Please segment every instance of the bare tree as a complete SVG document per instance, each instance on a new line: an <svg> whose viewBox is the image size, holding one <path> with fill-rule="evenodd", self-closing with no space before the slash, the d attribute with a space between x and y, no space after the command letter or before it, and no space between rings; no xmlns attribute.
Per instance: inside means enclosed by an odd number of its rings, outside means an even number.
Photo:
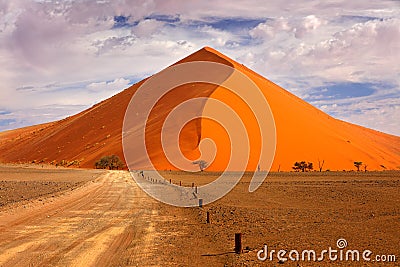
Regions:
<svg viewBox="0 0 400 267"><path fill-rule="evenodd" d="M194 164L199 166L200 170L200 171L204 171L204 169L208 167L208 163L206 161L202 160L198 160L198 161L191 162Z"/></svg>
<svg viewBox="0 0 400 267"><path fill-rule="evenodd" d="M363 165L364 171L365 172L367 172L367 168L368 166L369 165L365 164Z"/></svg>
<svg viewBox="0 0 400 267"><path fill-rule="evenodd" d="M362 164L362 162L354 162L354 165L357 169L357 171L360 171L360 167Z"/></svg>
<svg viewBox="0 0 400 267"><path fill-rule="evenodd" d="M319 172L322 172L322 169L324 164L324 160L323 159L321 163L320 159L318 159L318 162Z"/></svg>

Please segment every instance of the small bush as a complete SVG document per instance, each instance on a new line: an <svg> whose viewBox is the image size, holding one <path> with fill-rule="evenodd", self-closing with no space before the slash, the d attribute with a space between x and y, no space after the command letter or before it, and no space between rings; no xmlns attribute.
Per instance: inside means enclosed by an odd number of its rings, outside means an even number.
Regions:
<svg viewBox="0 0 400 267"><path fill-rule="evenodd" d="M56 162L56 167L60 166L64 167L69 163L65 160L63 160L59 161L57 164Z"/></svg>
<svg viewBox="0 0 400 267"><path fill-rule="evenodd" d="M121 159L117 156L116 155L113 155L109 156L105 156L103 157L95 163L95 168L98 169L104 169L108 168L110 170L115 170L122 169L124 165L124 164Z"/></svg>
<svg viewBox="0 0 400 267"><path fill-rule="evenodd" d="M74 166L79 167L80 165L80 161L76 160L72 161L71 161L67 163L67 167Z"/></svg>

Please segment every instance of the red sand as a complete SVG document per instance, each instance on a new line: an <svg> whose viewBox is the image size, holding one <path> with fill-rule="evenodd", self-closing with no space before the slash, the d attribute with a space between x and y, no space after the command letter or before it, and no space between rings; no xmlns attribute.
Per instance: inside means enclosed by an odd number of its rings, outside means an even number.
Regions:
<svg viewBox="0 0 400 267"><path fill-rule="evenodd" d="M326 114L249 69L214 50L206 47L176 63L196 61L208 61L217 62L231 66L241 71L258 85L268 102L275 120L277 141L275 158L271 170L290 170L295 161L309 161L314 163L314 168L318 168L318 159L325 162L323 169L338 170L354 170L353 161L361 161L367 165L367 170L382 170L381 164L388 169L396 169L400 164L400 137L386 134L335 119ZM120 93L74 116L55 122L0 133L0 162L22 162L41 161L48 162L65 160L69 161L78 160L81 167L92 168L96 160L105 155L116 154L123 158L122 143L122 124L127 106L136 89L146 80L143 80ZM202 96L218 99L230 105L244 121L248 132L257 133L257 124L245 104L226 89L208 84L197 83L195 87L190 84L183 85L161 99L152 114L157 114L157 118L150 116L151 122L146 127L147 148L153 163L157 169L174 169L165 157L161 148L160 136L162 123L170 111L178 104L187 99ZM198 146L201 139L209 137L215 141L219 150L216 158L208 170L220 171L225 169L230 152L225 130L208 119L196 119L186 125L180 135L180 145L184 154L193 159L199 155ZM257 168L260 138L255 137L250 140L250 159L247 169L252 171Z"/></svg>

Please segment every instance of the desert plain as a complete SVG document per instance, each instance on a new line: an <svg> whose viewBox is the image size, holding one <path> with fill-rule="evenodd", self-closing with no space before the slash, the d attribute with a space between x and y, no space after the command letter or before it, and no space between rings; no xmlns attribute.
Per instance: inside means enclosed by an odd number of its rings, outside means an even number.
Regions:
<svg viewBox="0 0 400 267"><path fill-rule="evenodd" d="M202 207L188 208L173 207L154 200L140 189L127 171L90 170L59 168L43 165L7 165L0 166L0 266L398 266L400 254L400 171L360 172L314 172L300 173L288 172L270 173L259 189L252 193L248 192L251 173L246 173L235 188L220 200ZM327 257L322 261L280 261L275 257L271 260L260 261L256 254L267 245L269 250L314 250L318 253L330 247L337 249L337 239L346 239L348 250L372 250L371 261L330 261ZM167 171L162 173L166 180L184 186L205 184L217 178L219 174L214 172L190 173ZM234 233L242 233L242 254L234 253ZM375 262L375 255L396 256L395 262ZM206 221L207 211L211 222Z"/></svg>

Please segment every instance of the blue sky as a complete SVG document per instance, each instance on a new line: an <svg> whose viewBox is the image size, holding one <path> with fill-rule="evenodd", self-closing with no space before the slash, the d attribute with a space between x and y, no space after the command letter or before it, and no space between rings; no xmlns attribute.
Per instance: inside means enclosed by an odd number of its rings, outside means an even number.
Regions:
<svg viewBox="0 0 400 267"><path fill-rule="evenodd" d="M0 0L0 131L60 119L78 112L117 93L131 84L160 70L204 46L210 46L249 67L324 111L338 118L392 134L400 135L400 24L400 1L394 1L314 1L225 1L221 0L205 1L140 0L130 1L36 1L20 0L12 1Z"/></svg>

